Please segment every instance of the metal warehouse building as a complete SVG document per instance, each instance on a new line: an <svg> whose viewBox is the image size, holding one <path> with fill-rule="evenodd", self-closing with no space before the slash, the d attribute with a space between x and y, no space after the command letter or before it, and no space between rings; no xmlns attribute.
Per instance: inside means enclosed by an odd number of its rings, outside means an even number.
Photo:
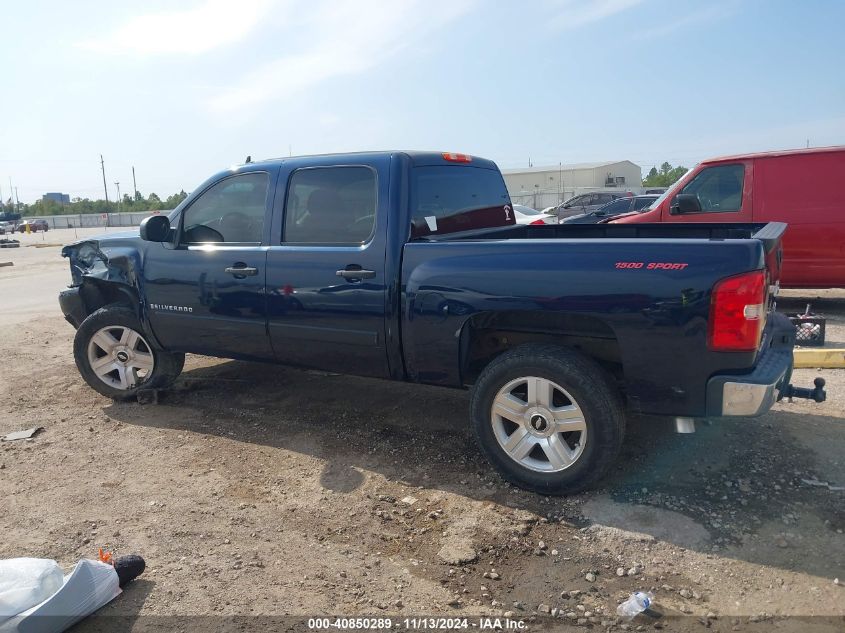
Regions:
<svg viewBox="0 0 845 633"><path fill-rule="evenodd" d="M642 168L629 160L619 161L572 164L565 164L553 166L503 170L504 179L512 201L516 204L522 204L538 209L558 204L574 195L596 190L620 190L638 193L642 190Z"/></svg>

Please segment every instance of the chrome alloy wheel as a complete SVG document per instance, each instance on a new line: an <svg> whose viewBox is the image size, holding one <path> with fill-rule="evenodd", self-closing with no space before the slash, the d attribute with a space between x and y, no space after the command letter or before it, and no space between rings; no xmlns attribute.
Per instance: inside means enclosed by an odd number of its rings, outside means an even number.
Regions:
<svg viewBox="0 0 845 633"><path fill-rule="evenodd" d="M89 342L87 352L89 365L100 380L114 389L129 390L146 381L152 374L154 367L154 358L150 346L140 334L129 327L121 326L108 326L96 332Z"/></svg>
<svg viewBox="0 0 845 633"><path fill-rule="evenodd" d="M564 389L552 381L538 377L522 377L511 381L502 387L495 397L491 411L491 423L496 440L508 456L525 468L538 472L553 473L562 471L573 465L582 454L587 440L587 427L583 412L573 397Z"/></svg>

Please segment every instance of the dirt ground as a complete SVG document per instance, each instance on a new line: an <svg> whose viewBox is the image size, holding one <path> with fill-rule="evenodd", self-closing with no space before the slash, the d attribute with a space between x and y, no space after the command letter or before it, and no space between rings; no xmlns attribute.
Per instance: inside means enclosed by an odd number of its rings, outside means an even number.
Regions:
<svg viewBox="0 0 845 633"><path fill-rule="evenodd" d="M827 403L781 403L760 419L699 422L696 435L675 435L665 419L631 417L622 458L600 489L568 498L547 498L513 488L494 474L475 448L467 427L468 393L191 355L176 387L155 404L113 403L90 390L76 372L71 351L73 331L59 313L55 293L70 279L57 247L0 249L0 260L16 263L0 270L0 434L39 425L45 429L30 441L0 442L0 557L31 556L55 558L66 568L104 546L118 554L139 553L147 560L148 570L97 618L84 621L74 630L191 630L192 616L380 616L399 622L414 616L467 616L475 629L478 616L505 616L528 622L528 629L650 630L843 631L845 625L845 370L796 370L793 382L808 387L817 374L829 381ZM794 312L808 301L831 318L827 339L845 344L845 292L790 292L779 303ZM633 590L653 590L656 608L628 623L615 618L616 605ZM271 619L214 617L195 630L266 630ZM44 244L73 239L57 230L47 234ZM301 620L279 619L281 628L307 627Z"/></svg>

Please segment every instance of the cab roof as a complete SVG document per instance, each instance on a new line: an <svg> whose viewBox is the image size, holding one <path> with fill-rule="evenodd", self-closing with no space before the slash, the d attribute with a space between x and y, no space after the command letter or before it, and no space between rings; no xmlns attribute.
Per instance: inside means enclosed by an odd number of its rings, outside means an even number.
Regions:
<svg viewBox="0 0 845 633"><path fill-rule="evenodd" d="M807 148L785 150L781 150L753 153L723 156L707 159L702 161L703 164L761 158L806 154L826 153L845 152L845 146L831 146L827 147Z"/></svg>
<svg viewBox="0 0 845 633"><path fill-rule="evenodd" d="M408 158L413 166L464 165L496 169L496 165L493 161L478 156L466 154L458 154L453 152L402 150L386 150L384 151L350 152L346 153L331 153L272 158L253 161L249 163L236 165L240 167L256 165L271 166L286 164L326 164L336 158L339 162L346 163L352 162L357 159L399 156L404 156ZM461 161L447 160L445 155L461 156L470 159Z"/></svg>

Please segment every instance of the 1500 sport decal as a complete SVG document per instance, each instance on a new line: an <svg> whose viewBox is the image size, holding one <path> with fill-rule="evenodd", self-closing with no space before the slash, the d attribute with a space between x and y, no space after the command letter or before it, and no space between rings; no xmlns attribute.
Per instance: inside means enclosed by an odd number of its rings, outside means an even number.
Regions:
<svg viewBox="0 0 845 633"><path fill-rule="evenodd" d="M648 263L642 262L615 262L615 269L636 269L659 270L680 270L684 269L689 265L688 263L668 262L652 262Z"/></svg>

